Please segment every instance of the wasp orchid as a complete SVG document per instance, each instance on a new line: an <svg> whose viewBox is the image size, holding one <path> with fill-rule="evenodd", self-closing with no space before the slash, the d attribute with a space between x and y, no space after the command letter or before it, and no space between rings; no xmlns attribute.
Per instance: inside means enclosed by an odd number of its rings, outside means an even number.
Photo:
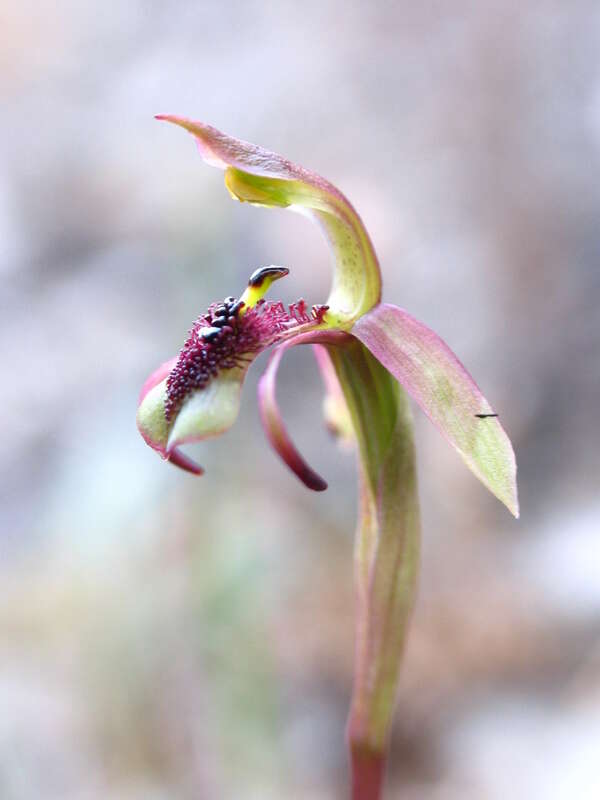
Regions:
<svg viewBox="0 0 600 800"><path fill-rule="evenodd" d="M327 388L327 424L357 443L360 501L355 553L356 599L355 678L348 727L354 800L380 797L387 741L392 716L400 661L416 580L420 529L411 413L406 394L412 397L480 481L517 516L516 464L511 444L496 414L462 364L437 334L398 306L381 303L381 275L374 248L358 214L342 193L325 179L265 149L227 136L211 126L173 116L158 116L189 131L195 137L204 161L225 171L225 185L234 199L260 206L287 208L305 213L320 225L332 250L334 272L331 293L324 303L308 308L303 299L290 306L264 298L270 286L289 272L285 267L269 266L255 270L240 298L229 297L208 307L193 325L179 355L159 367L143 385L137 415L138 427L146 442L166 459L198 475L203 470L181 451L181 445L220 434L232 425L238 414L242 384L250 363L267 347L275 348L258 388L261 417L269 441L288 466L310 489L325 490L326 482L305 462L288 435L276 402L276 374L285 350L300 344L313 344Z"/></svg>

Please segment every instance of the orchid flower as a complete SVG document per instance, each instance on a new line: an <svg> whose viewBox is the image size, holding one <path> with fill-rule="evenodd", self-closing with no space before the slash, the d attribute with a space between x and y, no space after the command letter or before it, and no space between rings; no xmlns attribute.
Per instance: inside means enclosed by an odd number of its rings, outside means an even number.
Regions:
<svg viewBox="0 0 600 800"><path fill-rule="evenodd" d="M437 334L398 306L381 303L381 274L374 248L358 214L343 194L325 179L265 149L227 136L208 125L173 116L158 116L191 132L206 163L225 170L225 185L234 199L260 206L287 208L307 215L320 225L333 253L333 284L328 300L309 309L302 299L288 307L264 298L273 283L289 273L285 267L269 266L255 270L241 296L212 303L193 325L180 353L153 372L141 390L136 424L146 442L166 460L199 475L204 470L183 453L180 446L220 434L232 425L238 414L242 384L250 364L265 348L275 348L258 388L261 417L269 441L285 463L307 487L320 492L328 485L303 459L286 431L276 401L276 375L282 356L291 346L312 344L326 384L328 426L355 439L358 458L360 503L355 552L356 600L355 674L348 728L354 800L376 799L381 796L386 747L391 723L400 662L416 581L420 530L411 411L406 396L412 397L476 476L517 517L516 464L511 444L496 414L460 361Z"/></svg>

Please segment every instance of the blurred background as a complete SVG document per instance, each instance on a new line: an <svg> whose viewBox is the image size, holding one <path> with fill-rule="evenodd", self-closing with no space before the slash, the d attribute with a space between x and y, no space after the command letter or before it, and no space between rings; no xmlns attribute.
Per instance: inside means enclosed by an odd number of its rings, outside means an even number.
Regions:
<svg viewBox="0 0 600 800"><path fill-rule="evenodd" d="M352 679L352 545L356 511L354 458L331 442L321 421L322 386L309 349L290 352L280 372L280 400L294 438L331 487L323 495L307 492L269 451L259 424L255 393L264 355L247 380L240 420L225 437L195 449L207 475L198 480L161 462L136 433L137 392L150 371L179 349L194 318L213 300L241 292L252 269L271 262L290 266L291 276L275 288L283 300L324 301L331 273L321 234L300 216L233 204L217 171L204 166L187 134L152 119L157 112L187 115L273 149L325 175L347 194L363 216L382 261L385 299L405 307L447 339L498 410L517 450L522 517L518 522L480 486L419 411L415 411L423 524L422 576L399 690L386 797L410 800L597 798L600 731L600 428L598 420L600 302L600 8L595 0L412 2L126 2L4 0L0 12L0 328L4 362L0 534L0 799L5 800L189 800L227 798L340 800L348 795L343 733Z"/></svg>

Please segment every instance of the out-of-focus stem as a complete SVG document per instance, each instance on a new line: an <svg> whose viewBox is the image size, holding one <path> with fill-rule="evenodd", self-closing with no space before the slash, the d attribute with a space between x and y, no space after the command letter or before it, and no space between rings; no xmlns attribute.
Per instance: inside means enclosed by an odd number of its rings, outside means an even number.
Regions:
<svg viewBox="0 0 600 800"><path fill-rule="evenodd" d="M352 800L379 800L382 795L385 764L384 754L367 751L351 745L350 750L352 782Z"/></svg>

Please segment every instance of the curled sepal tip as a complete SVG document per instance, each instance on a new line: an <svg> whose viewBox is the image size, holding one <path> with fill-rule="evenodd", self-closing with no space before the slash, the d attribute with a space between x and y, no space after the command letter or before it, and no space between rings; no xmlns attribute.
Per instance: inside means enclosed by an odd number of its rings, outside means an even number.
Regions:
<svg viewBox="0 0 600 800"><path fill-rule="evenodd" d="M169 462L183 470L195 475L200 476L204 474L204 469L192 459L177 448L175 448L165 457Z"/></svg>
<svg viewBox="0 0 600 800"><path fill-rule="evenodd" d="M173 115L157 115L157 119L169 122L183 128L195 136L202 156L206 163L224 170L226 187L235 199L256 205L286 208L303 212L314 218L323 230L334 257L334 272L332 289L327 304L330 309L327 320L331 325L347 329L359 317L379 302L381 293L381 279L378 261L372 244L360 217L347 199L336 187L320 176L276 154L256 145L228 136L212 126Z"/></svg>
<svg viewBox="0 0 600 800"><path fill-rule="evenodd" d="M333 344L342 345L350 339L345 333L322 330L304 333L278 346L273 352L266 369L259 382L258 395L261 420L268 439L273 448L289 468L307 488L317 491L323 491L328 488L326 481L308 465L295 446L290 437L283 422L276 398L276 381L279 365L286 350L290 347L303 344Z"/></svg>

